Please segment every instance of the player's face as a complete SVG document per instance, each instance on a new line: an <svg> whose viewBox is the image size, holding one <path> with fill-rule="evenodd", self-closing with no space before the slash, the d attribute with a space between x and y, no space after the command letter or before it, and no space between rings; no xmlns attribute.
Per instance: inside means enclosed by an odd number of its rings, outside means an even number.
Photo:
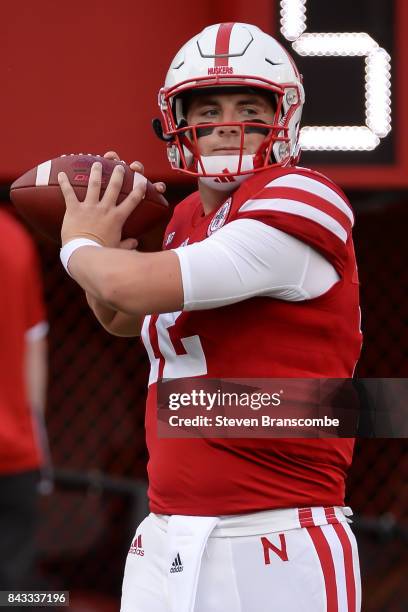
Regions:
<svg viewBox="0 0 408 612"><path fill-rule="evenodd" d="M275 114L272 102L266 96L249 93L242 93L229 94L224 93L216 95L196 95L191 101L187 113L187 121L189 125L195 125L212 123L255 122L273 124ZM239 126L226 125L222 126L216 126L210 131L205 129L198 131L198 139L199 151L201 155L238 155L240 150L241 130ZM249 125L245 132L243 154L256 154L268 130L261 130L256 127L253 131Z"/></svg>

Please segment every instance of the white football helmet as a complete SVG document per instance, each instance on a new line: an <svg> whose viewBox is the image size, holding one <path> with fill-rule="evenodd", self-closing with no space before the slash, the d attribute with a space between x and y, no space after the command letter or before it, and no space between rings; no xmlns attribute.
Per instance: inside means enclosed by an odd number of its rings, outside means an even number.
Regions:
<svg viewBox="0 0 408 612"><path fill-rule="evenodd" d="M167 74L164 87L159 92L158 100L164 121L154 120L153 126L158 136L167 142L168 158L173 169L198 177L207 177L221 188L230 189L231 183L239 182L255 172L266 168L296 164L300 154L298 142L299 126L304 100L304 91L301 77L292 58L276 40L255 26L241 23L224 23L210 26L186 43L176 55ZM206 88L220 88L220 93L228 88L249 88L272 96L276 110L273 124L262 124L264 139L255 155L243 155L244 130L249 131L252 122L233 123L241 129L241 149L239 155L203 157L198 150L197 126L189 125L183 113L183 96L191 92L200 91ZM227 124L210 123L211 128ZM258 122L252 124L255 129L261 127ZM204 128L201 122L198 128Z"/></svg>

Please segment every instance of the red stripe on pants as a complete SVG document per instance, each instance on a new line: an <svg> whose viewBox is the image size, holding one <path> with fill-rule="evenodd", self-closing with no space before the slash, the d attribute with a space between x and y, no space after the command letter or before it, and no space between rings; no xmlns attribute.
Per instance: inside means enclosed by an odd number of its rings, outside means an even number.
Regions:
<svg viewBox="0 0 408 612"><path fill-rule="evenodd" d="M339 523L339 522L335 514L335 512L334 507L325 507L324 509L326 518L328 523L328 524Z"/></svg>
<svg viewBox="0 0 408 612"><path fill-rule="evenodd" d="M337 588L334 564L331 551L328 543L320 527L308 527L307 530L312 540L318 555L324 578L326 594L327 612L338 612L338 607Z"/></svg>
<svg viewBox="0 0 408 612"><path fill-rule="evenodd" d="M314 526L314 522L311 508L299 508L298 511L298 515L301 528L306 527Z"/></svg>
<svg viewBox="0 0 408 612"><path fill-rule="evenodd" d="M332 525L340 541L343 550L344 560L344 565L346 581L348 612L356 612L356 591L353 561L353 556L351 543L348 535L342 523Z"/></svg>

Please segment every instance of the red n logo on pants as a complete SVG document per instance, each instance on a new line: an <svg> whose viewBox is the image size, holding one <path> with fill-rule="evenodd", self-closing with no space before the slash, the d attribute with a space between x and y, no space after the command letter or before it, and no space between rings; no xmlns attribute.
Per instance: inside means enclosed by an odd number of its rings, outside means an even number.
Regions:
<svg viewBox="0 0 408 612"><path fill-rule="evenodd" d="M284 534L279 534L280 544L281 547L279 548L273 544L265 537L261 537L261 541L263 546L265 565L270 564L270 552L271 550L280 557L281 561L288 561L288 557L286 547L286 542Z"/></svg>

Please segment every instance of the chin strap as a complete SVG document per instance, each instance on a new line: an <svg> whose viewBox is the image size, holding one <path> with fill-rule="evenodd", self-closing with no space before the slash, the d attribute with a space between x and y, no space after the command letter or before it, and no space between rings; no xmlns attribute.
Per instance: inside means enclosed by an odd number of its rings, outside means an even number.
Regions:
<svg viewBox="0 0 408 612"><path fill-rule="evenodd" d="M213 189L218 191L229 192L234 190L243 182L254 174L247 171L254 170L254 155L222 155L220 156L202 156L200 157L203 170L209 174L217 174L220 176L208 176L200 177L200 181ZM238 172L240 161L241 159L241 164L240 171L245 171L249 174L233 174Z"/></svg>

